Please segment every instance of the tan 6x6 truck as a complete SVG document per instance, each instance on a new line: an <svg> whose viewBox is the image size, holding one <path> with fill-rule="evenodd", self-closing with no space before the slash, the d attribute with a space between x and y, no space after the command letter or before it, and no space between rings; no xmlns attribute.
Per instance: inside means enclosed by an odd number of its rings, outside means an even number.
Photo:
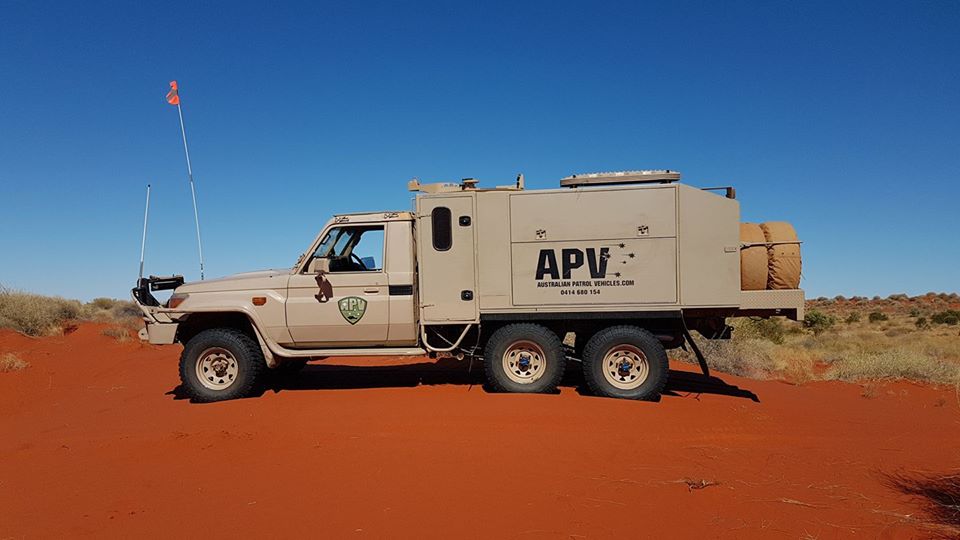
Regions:
<svg viewBox="0 0 960 540"><path fill-rule="evenodd" d="M199 402L249 396L269 370L298 371L308 361L341 356L420 355L482 358L490 389L509 392L554 392L569 362L579 362L588 386L598 395L636 399L657 399L668 379L667 349L690 343L706 375L709 368L690 336L692 330L712 339L730 338L726 317L745 316L803 318L804 295L799 283L799 244L791 227L783 223L742 224L732 188L699 189L678 183L679 174L671 171L630 171L570 176L562 180L560 189L524 190L522 174L512 185L484 190L471 178L456 184L409 184L417 192L414 210L337 215L331 219L292 268L239 274L224 278L184 284L182 276L143 278L132 291L147 324L140 337L154 344L183 343L179 374L188 395ZM151 292L172 289L174 294L162 305Z"/></svg>

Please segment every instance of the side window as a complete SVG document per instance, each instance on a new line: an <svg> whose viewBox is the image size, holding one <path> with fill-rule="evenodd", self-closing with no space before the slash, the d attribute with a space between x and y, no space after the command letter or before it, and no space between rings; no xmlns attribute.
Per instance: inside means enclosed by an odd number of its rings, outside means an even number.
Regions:
<svg viewBox="0 0 960 540"><path fill-rule="evenodd" d="M365 229L361 232L352 252L355 257L354 262L358 259L363 266L362 270L367 271L378 271L383 269L384 239L384 230L382 226L377 228Z"/></svg>
<svg viewBox="0 0 960 540"><path fill-rule="evenodd" d="M314 259L324 258L329 259L329 272L348 272L381 271L383 267L384 245L384 226L352 226L334 228L329 231L313 254Z"/></svg>
<svg viewBox="0 0 960 540"><path fill-rule="evenodd" d="M437 207L432 210L431 216L432 226L432 240L433 248L438 251L446 251L450 249L452 245L452 221L450 208L445 207Z"/></svg>

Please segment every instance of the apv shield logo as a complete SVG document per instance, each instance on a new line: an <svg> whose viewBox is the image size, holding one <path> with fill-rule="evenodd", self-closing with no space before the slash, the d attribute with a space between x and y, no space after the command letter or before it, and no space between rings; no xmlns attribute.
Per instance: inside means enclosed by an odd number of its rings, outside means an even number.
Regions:
<svg viewBox="0 0 960 540"><path fill-rule="evenodd" d="M367 305L367 301L362 298L352 296L341 299L338 303L340 312L344 319L352 325L360 321L365 313Z"/></svg>

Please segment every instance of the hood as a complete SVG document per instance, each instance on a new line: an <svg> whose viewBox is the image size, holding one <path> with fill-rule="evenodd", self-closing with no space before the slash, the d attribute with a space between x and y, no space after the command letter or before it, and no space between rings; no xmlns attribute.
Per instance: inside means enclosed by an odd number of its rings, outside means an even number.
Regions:
<svg viewBox="0 0 960 540"><path fill-rule="evenodd" d="M290 269L272 269L240 273L214 279L187 283L177 288L175 293L193 293L227 291L284 287L290 273Z"/></svg>

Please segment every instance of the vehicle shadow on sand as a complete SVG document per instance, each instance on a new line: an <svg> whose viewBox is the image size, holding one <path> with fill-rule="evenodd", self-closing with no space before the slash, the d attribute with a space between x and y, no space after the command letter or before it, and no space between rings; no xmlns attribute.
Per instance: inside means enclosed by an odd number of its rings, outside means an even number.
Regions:
<svg viewBox="0 0 960 540"><path fill-rule="evenodd" d="M475 387L490 392L485 383L482 363L476 361L471 364L470 360L440 359L441 360L389 366L362 366L321 363L309 364L299 373L293 375L272 373L263 388L251 397L256 397L269 392L277 393L285 391L310 390L341 390L387 388L409 388L424 385L454 385ZM686 371L670 370L670 377L667 387L663 393L664 397L689 397L693 395L710 394L749 399L759 403L759 397L753 392L727 383L715 376L705 377L701 374ZM570 363L559 386L567 388L573 388L580 394L586 396L592 395L584 381L578 363ZM188 399L182 387L178 386L167 393L177 400Z"/></svg>

